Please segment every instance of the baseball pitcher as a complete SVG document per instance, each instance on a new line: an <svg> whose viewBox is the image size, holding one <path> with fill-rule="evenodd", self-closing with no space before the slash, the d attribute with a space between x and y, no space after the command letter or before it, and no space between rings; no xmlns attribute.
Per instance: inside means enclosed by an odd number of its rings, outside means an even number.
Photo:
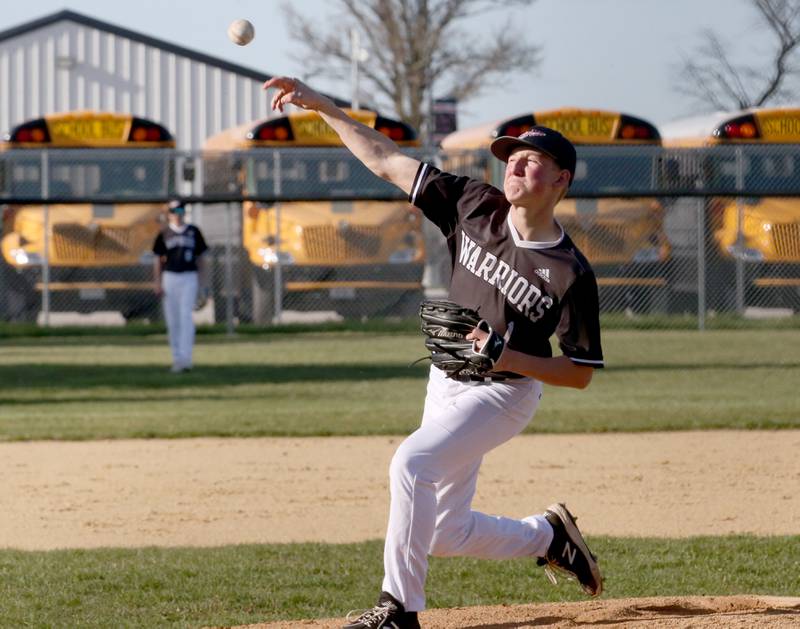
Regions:
<svg viewBox="0 0 800 629"><path fill-rule="evenodd" d="M425 608L425 585L429 555L492 558L531 557L544 566L552 581L556 570L578 581L587 594L597 597L603 589L599 567L567 508L560 502L521 520L483 514L470 508L483 455L520 433L533 418L542 396L542 383L585 389L595 369L603 366L596 278L589 264L554 217L554 207L566 193L576 170L576 154L573 145L557 131L537 126L517 137L499 137L490 147L494 155L507 164L502 191L478 180L453 175L407 156L386 136L349 118L328 99L294 78L278 77L265 82L265 89L273 88L272 107L280 111L289 104L318 112L353 154L374 173L401 188L446 237L453 268L448 300L422 302L420 316L432 362L421 426L398 447L390 466L391 504L385 543L382 591L375 608L348 614L346 629L419 628L417 613ZM555 333L562 355L553 357L549 338Z"/></svg>

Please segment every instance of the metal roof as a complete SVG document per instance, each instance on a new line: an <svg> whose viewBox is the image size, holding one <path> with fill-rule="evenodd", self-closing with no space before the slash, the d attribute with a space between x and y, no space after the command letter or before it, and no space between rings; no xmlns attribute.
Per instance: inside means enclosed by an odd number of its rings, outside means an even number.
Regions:
<svg viewBox="0 0 800 629"><path fill-rule="evenodd" d="M70 21L103 31L170 52L176 55L187 58L255 80L263 82L273 77L272 75L250 68L243 66L156 38L69 10L64 10L33 20L0 32L0 43L62 21ZM348 106L350 102L333 96L328 95L339 106Z"/></svg>

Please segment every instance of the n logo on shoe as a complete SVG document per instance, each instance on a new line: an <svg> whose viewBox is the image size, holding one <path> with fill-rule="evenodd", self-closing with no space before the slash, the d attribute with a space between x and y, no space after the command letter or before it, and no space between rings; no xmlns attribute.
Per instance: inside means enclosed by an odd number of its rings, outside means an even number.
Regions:
<svg viewBox="0 0 800 629"><path fill-rule="evenodd" d="M562 554L562 558L566 556L568 561L570 565L573 563L575 558L577 554L577 548L572 548L569 542L566 542Z"/></svg>

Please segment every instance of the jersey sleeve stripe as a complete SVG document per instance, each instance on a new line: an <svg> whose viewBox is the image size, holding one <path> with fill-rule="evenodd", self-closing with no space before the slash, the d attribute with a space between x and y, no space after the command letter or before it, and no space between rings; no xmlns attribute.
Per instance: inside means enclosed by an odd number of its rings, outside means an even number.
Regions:
<svg viewBox="0 0 800 629"><path fill-rule="evenodd" d="M418 194L425 177L425 175L429 167L428 163L422 163L419 168L413 184L411 192L409 196L409 201L412 205L416 205L416 198Z"/></svg>
<svg viewBox="0 0 800 629"><path fill-rule="evenodd" d="M582 359L568 356L569 359L574 362L577 363L603 366L605 361L601 360L596 360Z"/></svg>

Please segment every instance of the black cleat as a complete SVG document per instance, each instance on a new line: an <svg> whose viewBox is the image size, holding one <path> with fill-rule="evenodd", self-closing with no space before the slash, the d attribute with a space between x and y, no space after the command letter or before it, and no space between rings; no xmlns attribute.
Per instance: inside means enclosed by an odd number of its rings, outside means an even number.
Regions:
<svg viewBox="0 0 800 629"><path fill-rule="evenodd" d="M342 629L420 629L416 612L406 612L402 604L386 592L382 592L376 606L351 619L357 612L351 612L347 614L347 624L343 625Z"/></svg>
<svg viewBox="0 0 800 629"><path fill-rule="evenodd" d="M599 596L602 592L603 582L601 573L595 557L591 552L581 534L572 515L563 503L556 503L547 508L544 515L553 528L554 534L553 539L545 557L539 559L538 563L545 566L545 572L553 584L557 582L555 573L559 572L568 578L576 579L586 593L593 597Z"/></svg>

